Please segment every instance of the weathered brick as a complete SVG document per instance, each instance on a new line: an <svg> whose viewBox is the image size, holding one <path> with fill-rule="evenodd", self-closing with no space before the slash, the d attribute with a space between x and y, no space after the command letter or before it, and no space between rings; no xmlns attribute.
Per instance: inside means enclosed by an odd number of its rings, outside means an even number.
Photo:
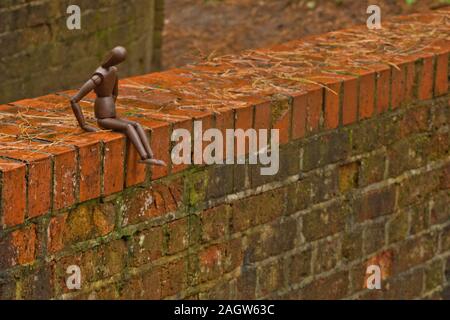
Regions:
<svg viewBox="0 0 450 320"><path fill-rule="evenodd" d="M292 139L299 139L304 137L306 133L306 120L307 116L306 108L307 102L306 95L303 94L293 97L293 101L292 132Z"/></svg>
<svg viewBox="0 0 450 320"><path fill-rule="evenodd" d="M168 213L177 211L182 205L184 194L184 181L176 179L167 183L158 183L154 184L149 188L140 188L127 192L123 197L123 202L119 203L120 208L122 212L124 225L133 224L155 217L162 216Z"/></svg>
<svg viewBox="0 0 450 320"><path fill-rule="evenodd" d="M212 245L202 250L198 253L199 265L199 279L200 283L213 279L220 278L223 272L223 267L222 261L224 258L224 248L220 245Z"/></svg>
<svg viewBox="0 0 450 320"><path fill-rule="evenodd" d="M360 166L360 162L353 162L339 166L339 190L344 193L349 191L354 188L358 186Z"/></svg>
<svg viewBox="0 0 450 320"><path fill-rule="evenodd" d="M380 114L388 110L390 103L390 91L391 71L388 67L386 69L378 71L376 75L376 84L375 109L376 113Z"/></svg>
<svg viewBox="0 0 450 320"><path fill-rule="evenodd" d="M151 137L150 144L156 158L165 162L168 166L153 166L151 169L151 175L152 179L157 179L166 176L171 165L170 160L171 162L169 150L170 146L170 127L168 124L161 126L153 127L151 130Z"/></svg>
<svg viewBox="0 0 450 320"><path fill-rule="evenodd" d="M441 237L441 241L442 251L446 251L450 249L450 226L446 226L442 231Z"/></svg>
<svg viewBox="0 0 450 320"><path fill-rule="evenodd" d="M436 260L434 261L428 265L425 271L425 289L426 291L430 291L434 289L442 284L444 280L444 270L443 261L441 260Z"/></svg>
<svg viewBox="0 0 450 320"><path fill-rule="evenodd" d="M399 189L398 206L403 207L415 203L419 202L430 194L436 191L439 187L439 171L431 171L416 176L412 176L405 180L400 184Z"/></svg>
<svg viewBox="0 0 450 320"><path fill-rule="evenodd" d="M174 295L181 292L187 285L187 280L186 267L184 259L179 259L170 262L162 266L161 287L161 297L165 297Z"/></svg>
<svg viewBox="0 0 450 320"><path fill-rule="evenodd" d="M276 260L262 266L257 270L258 286L258 297L264 297L274 292L283 288L284 286L284 281L285 275L282 268L282 264L280 261Z"/></svg>
<svg viewBox="0 0 450 320"><path fill-rule="evenodd" d="M409 210L405 209L401 209L401 210L397 212L389 218L387 226L388 243L390 244L404 240L408 236L410 227L409 218L410 220L410 215Z"/></svg>
<svg viewBox="0 0 450 320"><path fill-rule="evenodd" d="M229 233L229 223L231 207L227 205L221 205L204 211L200 214L202 229L202 239L204 242L208 242L222 238Z"/></svg>
<svg viewBox="0 0 450 320"><path fill-rule="evenodd" d="M50 252L55 252L73 244L109 234L114 229L116 216L114 206L108 203L101 205L84 204L63 214L52 218L49 223L48 230L49 239L48 246Z"/></svg>
<svg viewBox="0 0 450 320"><path fill-rule="evenodd" d="M272 97L271 107L272 117L271 119L272 123L272 128L279 130L279 140L280 144L288 143L291 135L292 107L292 99L286 96L282 95L276 95Z"/></svg>
<svg viewBox="0 0 450 320"><path fill-rule="evenodd" d="M307 285L302 289L301 294L302 299L310 300L329 299L339 299L344 298L348 291L349 282L348 277L348 272L342 271L333 274L324 278L318 279L314 281Z"/></svg>
<svg viewBox="0 0 450 320"><path fill-rule="evenodd" d="M27 168L26 171L27 188L28 212L27 217L33 218L49 212L51 204L51 194L52 172L52 168L51 159L48 155L33 151L9 149L0 150L0 156L16 159L26 163ZM25 144L24 147L30 147L30 145Z"/></svg>
<svg viewBox="0 0 450 320"><path fill-rule="evenodd" d="M303 160L303 170L306 171L345 159L350 154L350 137L347 131L337 131L339 132L334 132L318 137L313 138L304 145Z"/></svg>
<svg viewBox="0 0 450 320"><path fill-rule="evenodd" d="M252 226L268 222L284 214L284 189L277 189L272 191L271 191L237 201L232 204L233 211L232 216L232 225L233 231L242 231Z"/></svg>
<svg viewBox="0 0 450 320"><path fill-rule="evenodd" d="M26 168L24 164L5 160L1 160L0 164L1 182L2 187L1 190L1 198L2 202L1 206L2 212L1 218L3 227L9 227L23 223L25 218L26 202Z"/></svg>
<svg viewBox="0 0 450 320"><path fill-rule="evenodd" d="M54 294L53 289L53 281L50 267L48 265L44 265L34 268L36 269L29 272L21 279L20 284L21 289L20 292L20 296L16 297L19 299L32 300L41 300L48 299L52 298Z"/></svg>
<svg viewBox="0 0 450 320"><path fill-rule="evenodd" d="M322 109L323 101L323 88L320 88L309 91L307 94L306 101L306 132L311 133L317 131L319 128Z"/></svg>
<svg viewBox="0 0 450 320"><path fill-rule="evenodd" d="M353 78L355 79L350 79L344 82L343 96L342 115L342 121L343 125L347 125L352 123L356 121L357 119L358 92L358 78Z"/></svg>
<svg viewBox="0 0 450 320"><path fill-rule="evenodd" d="M162 227L155 227L150 229L141 231L134 235L132 243L130 247L130 266L137 267L142 265L151 263L162 256L163 252L163 231Z"/></svg>
<svg viewBox="0 0 450 320"><path fill-rule="evenodd" d="M430 222L430 213L428 203L423 203L425 204L420 204L412 206L409 211L410 211L411 220L410 233L412 234L416 234L421 232L429 228Z"/></svg>
<svg viewBox="0 0 450 320"><path fill-rule="evenodd" d="M285 258L286 270L288 270L288 279L289 283L294 284L300 283L302 281L312 273L312 265L311 261L312 257L312 250L313 249L309 248L289 256Z"/></svg>
<svg viewBox="0 0 450 320"><path fill-rule="evenodd" d="M436 68L434 94L436 96L447 94L448 90L448 67L449 53L447 52L448 53L443 53L439 54L435 57L436 61Z"/></svg>
<svg viewBox="0 0 450 320"><path fill-rule="evenodd" d="M313 270L314 274L319 274L330 270L334 268L341 259L340 252L340 243L335 237L334 239L321 241L317 245L315 254L315 258L313 261Z"/></svg>
<svg viewBox="0 0 450 320"><path fill-rule="evenodd" d="M340 122L340 98L342 83L338 82L337 83L329 84L328 86L330 90L325 90L325 100L324 127L327 129L334 129L338 127Z"/></svg>
<svg viewBox="0 0 450 320"><path fill-rule="evenodd" d="M450 192L445 191L435 195L431 205L430 220L430 224L434 225L435 224L439 224L444 223L450 220Z"/></svg>
<svg viewBox="0 0 450 320"><path fill-rule="evenodd" d="M342 241L342 258L348 261L352 261L362 256L362 247L363 239L362 235L363 235L361 230L356 229L352 231L344 233Z"/></svg>
<svg viewBox="0 0 450 320"><path fill-rule="evenodd" d="M385 299L397 299L397 297L401 297L404 299L413 299L418 298L422 295L423 285L424 273L423 269L417 269L409 273L393 278L388 281L387 288L385 294Z"/></svg>
<svg viewBox="0 0 450 320"><path fill-rule="evenodd" d="M386 156L383 154L374 154L361 160L360 170L359 181L358 181L361 186L366 186L383 180L385 172L386 164Z"/></svg>
<svg viewBox="0 0 450 320"><path fill-rule="evenodd" d="M397 273L406 270L422 263L426 261L431 259L436 253L438 249L438 234L436 233L430 232L425 234L406 241L401 243L399 247L395 257L394 268L394 272Z"/></svg>
<svg viewBox="0 0 450 320"><path fill-rule="evenodd" d="M277 222L273 224L264 226L264 227L253 232L248 237L248 244L244 253L246 261L253 262L260 261L269 257L274 256L287 251L293 249L298 241L298 229L296 221L292 219L281 222Z"/></svg>
<svg viewBox="0 0 450 320"><path fill-rule="evenodd" d="M23 227L5 235L0 238L0 270L2 270L18 265L28 264L34 261L36 257L38 241L36 230L36 226L34 224L29 226Z"/></svg>
<svg viewBox="0 0 450 320"><path fill-rule="evenodd" d="M382 222L373 223L365 227L363 241L363 250L366 255L368 255L379 250L385 246L385 221L380 221Z"/></svg>
<svg viewBox="0 0 450 320"><path fill-rule="evenodd" d="M115 135L113 136L109 136L104 138L103 143L103 153L104 151L103 160L103 187L102 194L109 195L122 190L124 185L124 177L123 170L125 162L125 140L123 136Z"/></svg>
<svg viewBox="0 0 450 320"><path fill-rule="evenodd" d="M248 267L244 266L241 270L239 277L237 279L237 299L255 299L256 297L257 274L255 267Z"/></svg>
<svg viewBox="0 0 450 320"><path fill-rule="evenodd" d="M391 99L390 103L392 108L395 109L399 107L404 103L405 97L406 87L405 83L406 79L406 64L401 64L391 69L391 80L392 85L391 88Z"/></svg>
<svg viewBox="0 0 450 320"><path fill-rule="evenodd" d="M268 167L268 165L264 165L259 163L254 165L249 166L251 173L251 185L253 188L269 183L283 179L296 174L300 171L300 146L293 144L287 144L280 147L279 154L278 170L275 174L271 175L263 175L261 170Z"/></svg>
<svg viewBox="0 0 450 320"><path fill-rule="evenodd" d="M240 238L241 237L236 237L224 243L225 252L223 261L224 267L225 272L230 272L243 265L244 263L244 250L245 246L244 239Z"/></svg>
<svg viewBox="0 0 450 320"><path fill-rule="evenodd" d="M361 196L356 202L355 206L355 210L357 217L358 221L363 221L376 218L382 216L387 215L393 212L395 204L396 196L396 191L394 186L389 186L384 188L367 192L361 195Z"/></svg>
<svg viewBox="0 0 450 320"><path fill-rule="evenodd" d="M415 64L416 70L416 76L418 89L417 90L417 95L418 99L422 100L431 99L433 95L434 70L434 62L433 55L426 55L420 60Z"/></svg>
<svg viewBox="0 0 450 320"><path fill-rule="evenodd" d="M101 148L100 143L97 142L93 143L87 143L79 146L78 152L79 162L79 199L81 202L84 201L99 197L101 190L101 183L100 172L99 168L101 167Z"/></svg>
<svg viewBox="0 0 450 320"><path fill-rule="evenodd" d="M353 155L357 155L375 150L381 147L382 141L380 137L382 133L379 127L379 122L377 118L378 121L370 120L363 125L353 127L349 132L349 139L351 143L351 152Z"/></svg>
<svg viewBox="0 0 450 320"><path fill-rule="evenodd" d="M363 119L370 118L374 114L375 102L375 73L367 73L369 74L362 75L359 79L359 119Z"/></svg>
<svg viewBox="0 0 450 320"><path fill-rule="evenodd" d="M188 222L187 217L182 219L176 220L169 223L165 232L165 238L167 250L168 254L174 254L184 250L188 247L189 243Z"/></svg>
<svg viewBox="0 0 450 320"><path fill-rule="evenodd" d="M75 150L67 148L54 147L51 151L53 155L54 167L53 200L53 208L57 210L70 206L75 202L76 175L77 169L77 158Z"/></svg>
<svg viewBox="0 0 450 320"><path fill-rule="evenodd" d="M127 280L124 282L124 286L121 291L121 296L128 299L139 300L156 300L161 298L161 267L154 267L145 273Z"/></svg>
<svg viewBox="0 0 450 320"><path fill-rule="evenodd" d="M206 194L206 199L212 199L221 197L232 193L233 189L233 173L234 175L233 169L234 169L232 165L222 165L218 166L213 166L208 172L209 177L208 178L208 184Z"/></svg>
<svg viewBox="0 0 450 320"><path fill-rule="evenodd" d="M307 241L313 241L339 232L344 230L346 221L349 214L348 208L340 202L336 202L328 207L321 209L315 209L305 214L303 218L303 234Z"/></svg>

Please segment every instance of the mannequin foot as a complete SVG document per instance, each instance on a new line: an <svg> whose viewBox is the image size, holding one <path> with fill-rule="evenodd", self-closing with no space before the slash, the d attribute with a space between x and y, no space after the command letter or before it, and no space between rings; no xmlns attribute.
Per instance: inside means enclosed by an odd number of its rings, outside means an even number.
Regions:
<svg viewBox="0 0 450 320"><path fill-rule="evenodd" d="M142 160L140 160L139 163L147 164L148 165L165 166L166 166L166 163L164 161L150 158Z"/></svg>

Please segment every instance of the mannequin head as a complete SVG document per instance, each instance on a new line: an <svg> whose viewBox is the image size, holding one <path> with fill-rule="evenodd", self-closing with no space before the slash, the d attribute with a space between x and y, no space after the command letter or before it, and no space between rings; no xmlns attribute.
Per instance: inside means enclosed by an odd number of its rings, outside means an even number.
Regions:
<svg viewBox="0 0 450 320"><path fill-rule="evenodd" d="M125 48L121 46L116 46L118 47L113 48L110 52L102 65L103 68L108 68L112 66L115 66L123 62L126 58L127 52Z"/></svg>

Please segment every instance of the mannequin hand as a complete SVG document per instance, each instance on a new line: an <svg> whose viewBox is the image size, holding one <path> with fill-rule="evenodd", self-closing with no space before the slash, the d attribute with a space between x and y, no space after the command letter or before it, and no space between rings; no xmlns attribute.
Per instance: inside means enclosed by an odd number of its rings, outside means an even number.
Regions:
<svg viewBox="0 0 450 320"><path fill-rule="evenodd" d="M82 126L82 129L88 132L96 132L101 131L97 128L89 125L86 125Z"/></svg>

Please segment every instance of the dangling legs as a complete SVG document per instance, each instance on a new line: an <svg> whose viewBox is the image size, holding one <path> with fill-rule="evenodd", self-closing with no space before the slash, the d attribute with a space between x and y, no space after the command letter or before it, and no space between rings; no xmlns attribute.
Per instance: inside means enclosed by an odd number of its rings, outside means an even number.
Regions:
<svg viewBox="0 0 450 320"><path fill-rule="evenodd" d="M98 119L99 126L103 128L121 132L125 134L131 141L136 148L141 158L141 162L148 164L151 164L164 166L165 164L164 162L156 159L151 159L152 154L147 153L146 149L144 145L141 140L141 138L134 126L129 122L122 119L116 118L106 118L104 119Z"/></svg>
<svg viewBox="0 0 450 320"><path fill-rule="evenodd" d="M133 125L133 126L137 132L146 151L149 156L149 158L153 158L153 153L151 149L149 140L147 135L140 123L128 120L128 119L121 118L121 120L130 124Z"/></svg>

